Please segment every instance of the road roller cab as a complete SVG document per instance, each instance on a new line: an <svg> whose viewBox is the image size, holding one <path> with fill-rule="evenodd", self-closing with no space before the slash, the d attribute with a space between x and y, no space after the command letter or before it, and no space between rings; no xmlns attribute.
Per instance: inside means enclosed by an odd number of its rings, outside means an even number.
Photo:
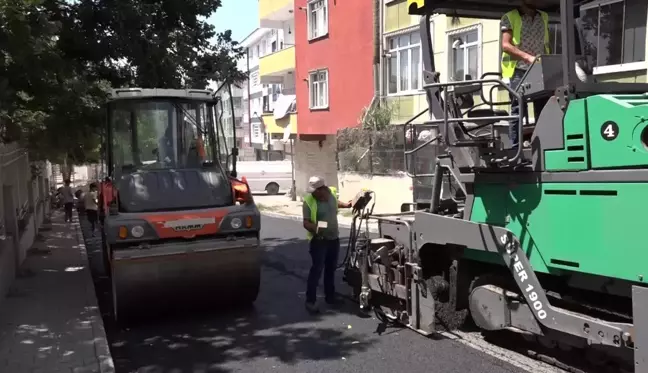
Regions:
<svg viewBox="0 0 648 373"><path fill-rule="evenodd" d="M235 303L251 303L256 299L260 278L259 246L260 214L253 200L246 182L236 179L236 148L232 147L235 137L233 121L222 120L231 116L233 108L227 104L230 88L226 84L215 92L208 90L128 89L114 90L107 106L106 160L110 177L102 183L101 200L103 220L102 233L105 268L112 281L114 317L121 319L132 310L156 303L173 304L209 301L228 307Z"/></svg>

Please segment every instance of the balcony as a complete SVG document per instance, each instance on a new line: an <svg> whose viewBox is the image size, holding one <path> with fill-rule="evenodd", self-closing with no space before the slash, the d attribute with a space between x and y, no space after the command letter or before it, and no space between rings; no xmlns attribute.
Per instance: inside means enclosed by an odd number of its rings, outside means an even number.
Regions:
<svg viewBox="0 0 648 373"><path fill-rule="evenodd" d="M292 113L279 120L275 120L273 114L265 114L262 116L263 122L265 126L265 132L272 134L284 134L288 127L291 134L297 134L297 117L296 113Z"/></svg>
<svg viewBox="0 0 648 373"><path fill-rule="evenodd" d="M281 23L294 18L294 0L259 0L259 7L258 9L259 13L260 27L265 28L281 28Z"/></svg>
<svg viewBox="0 0 648 373"><path fill-rule="evenodd" d="M289 73L294 73L295 67L295 46L291 46L260 58L259 69L260 80L262 84L283 84L284 77Z"/></svg>

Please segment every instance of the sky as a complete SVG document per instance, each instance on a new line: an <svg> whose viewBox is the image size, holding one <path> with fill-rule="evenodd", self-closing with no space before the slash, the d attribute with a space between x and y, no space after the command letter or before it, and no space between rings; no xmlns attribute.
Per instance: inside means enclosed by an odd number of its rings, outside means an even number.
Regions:
<svg viewBox="0 0 648 373"><path fill-rule="evenodd" d="M222 0L222 4L208 20L211 24L215 26L217 32L222 32L228 30L232 30L232 39L236 41L240 42L258 27L259 22L258 15L258 0Z"/></svg>

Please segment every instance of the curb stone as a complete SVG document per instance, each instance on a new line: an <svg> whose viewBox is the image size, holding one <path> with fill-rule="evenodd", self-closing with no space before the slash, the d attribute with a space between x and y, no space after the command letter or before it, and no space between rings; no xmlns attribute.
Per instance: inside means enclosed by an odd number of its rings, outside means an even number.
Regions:
<svg viewBox="0 0 648 373"><path fill-rule="evenodd" d="M114 363L111 355L101 314L99 308L94 286L94 282L91 276L89 266L87 271L85 271L87 279L86 282L86 298L88 302L88 309L92 316L91 317L92 330L94 338L94 343L95 355L97 359L100 373L115 373ZM88 256L81 230L78 221L74 223L74 227L82 257L88 263Z"/></svg>

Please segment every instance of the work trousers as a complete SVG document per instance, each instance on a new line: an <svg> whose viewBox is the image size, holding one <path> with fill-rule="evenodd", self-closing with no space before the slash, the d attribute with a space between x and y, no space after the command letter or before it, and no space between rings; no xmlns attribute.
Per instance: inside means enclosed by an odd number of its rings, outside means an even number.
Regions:
<svg viewBox="0 0 648 373"><path fill-rule="evenodd" d="M339 239L330 240L317 238L313 238L309 244L309 249L312 260L312 265L309 273L307 282L306 301L309 303L315 303L318 284L321 277L322 271L324 271L324 286L325 298L328 300L333 300L335 296L335 272L338 259L340 244Z"/></svg>
<svg viewBox="0 0 648 373"><path fill-rule="evenodd" d="M98 210L88 209L86 211L87 217L91 225L92 232L94 232L98 219Z"/></svg>
<svg viewBox="0 0 648 373"><path fill-rule="evenodd" d="M72 218L74 203L66 203L64 204L65 218L65 222L71 222L72 220Z"/></svg>
<svg viewBox="0 0 648 373"><path fill-rule="evenodd" d="M509 122L509 136L512 144L511 148L516 149L521 139L519 139L519 128L520 124L518 119L514 119ZM522 69L515 69L514 74L509 84L513 90L517 89L526 71ZM549 99L544 98L532 101L534 111L534 115L536 123L542 110ZM509 95L511 102L511 115L515 116L519 115L519 110L520 104L516 98L512 95ZM525 116L528 120L528 110L525 111ZM523 104L526 109L528 105L525 101Z"/></svg>

